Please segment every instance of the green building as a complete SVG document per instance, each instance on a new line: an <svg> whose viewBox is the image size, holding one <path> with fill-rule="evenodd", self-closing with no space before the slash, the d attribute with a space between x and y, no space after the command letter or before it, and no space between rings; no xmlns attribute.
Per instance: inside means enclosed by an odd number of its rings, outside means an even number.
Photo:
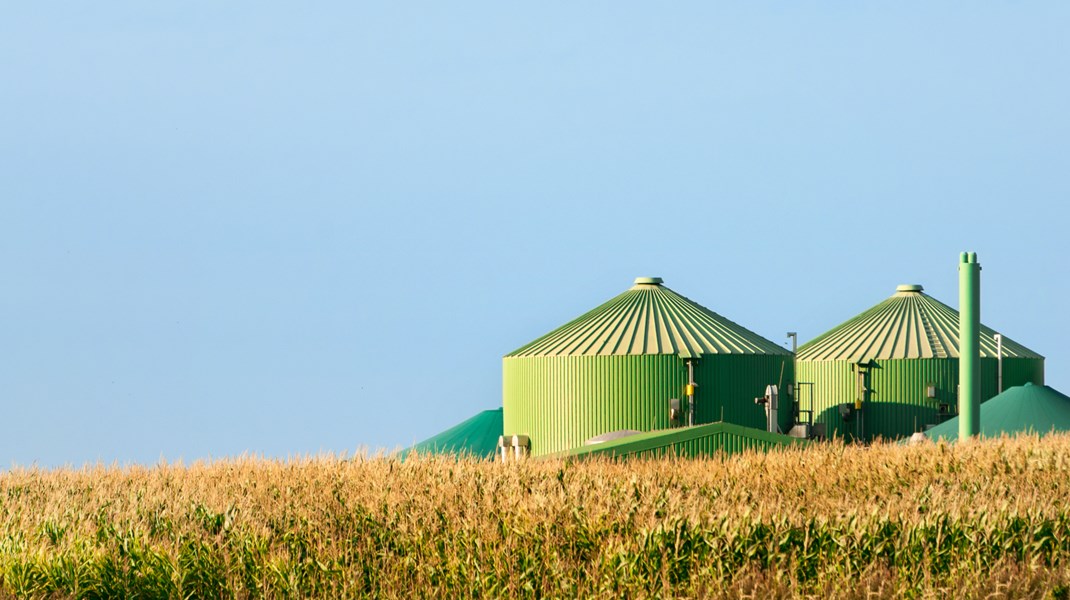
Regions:
<svg viewBox="0 0 1070 600"><path fill-rule="evenodd" d="M800 347L797 354L795 396L804 418L811 413L817 430L827 435L868 441L878 437L888 439L906 436L956 416L959 376L959 312L924 293L921 285L900 285L891 297ZM982 325L980 339L981 401L991 398L1003 389L1028 383L1044 384L1044 357Z"/></svg>
<svg viewBox="0 0 1070 600"><path fill-rule="evenodd" d="M534 457L581 447L588 439L611 432L629 430L644 432L723 421L757 429L767 430L765 407L754 402L772 384L783 388L793 380L793 353L663 286L661 278L638 278L632 288L570 322L503 357L503 434L525 436ZM779 429L786 431L791 424L791 411L783 408L778 413ZM785 398L780 405L791 406Z"/></svg>

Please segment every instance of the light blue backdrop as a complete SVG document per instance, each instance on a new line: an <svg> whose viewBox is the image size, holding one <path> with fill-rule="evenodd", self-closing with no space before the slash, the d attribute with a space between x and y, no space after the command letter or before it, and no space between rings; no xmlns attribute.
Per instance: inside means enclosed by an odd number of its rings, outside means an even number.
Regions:
<svg viewBox="0 0 1070 600"><path fill-rule="evenodd" d="M629 287L635 276L662 276L671 288L780 343L791 329L805 341L888 296L899 283L921 283L937 298L956 306L958 252L977 250L983 265L983 321L1048 357L1048 382L1070 392L1066 202L1070 199L1070 5L1063 2L1008 3L712 2L390 2L320 3L216 2L4 2L0 14L0 465L189 460L250 452L269 456L405 446L500 402L500 356Z"/></svg>

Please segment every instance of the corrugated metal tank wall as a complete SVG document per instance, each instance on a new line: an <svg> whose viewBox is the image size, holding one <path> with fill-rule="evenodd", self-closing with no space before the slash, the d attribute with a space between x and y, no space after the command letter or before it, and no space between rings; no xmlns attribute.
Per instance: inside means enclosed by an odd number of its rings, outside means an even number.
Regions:
<svg viewBox="0 0 1070 600"><path fill-rule="evenodd" d="M672 355L630 356L507 357L503 359L503 402L504 430L507 435L519 433L530 436L532 455L543 455L579 446L592 437L608 432L626 429L643 431L669 427L668 399L681 397L687 378L687 367L679 357Z"/></svg>
<svg viewBox="0 0 1070 600"><path fill-rule="evenodd" d="M794 380L794 359L788 355L731 355L705 357L696 363L695 378L699 386L696 398L696 424L723 421L762 430L767 428L764 406L755 404L754 399L763 396L767 385L776 384L781 391L779 402L778 419L781 432L787 432L792 424L792 399L786 395L786 386Z"/></svg>
<svg viewBox="0 0 1070 600"><path fill-rule="evenodd" d="M870 369L869 384L870 392L864 405L864 441L870 441L878 437L890 439L909 435L929 424L940 423L938 408L941 403L948 404L951 417L957 413L958 358L924 359L874 360ZM860 425L857 414L850 423L840 418L839 405L854 402L857 395L856 374L850 361L798 361L796 368L798 382L813 382L813 406L815 423L824 423L828 434L852 439L858 435ZM1005 358L1003 362L1003 389L1027 383L1042 384L1044 379L1044 360L1032 358ZM998 394L998 360L991 358L980 359L982 385L982 402ZM804 410L810 406L808 385L801 386L801 406ZM935 384L936 398L928 399L926 389L930 383Z"/></svg>

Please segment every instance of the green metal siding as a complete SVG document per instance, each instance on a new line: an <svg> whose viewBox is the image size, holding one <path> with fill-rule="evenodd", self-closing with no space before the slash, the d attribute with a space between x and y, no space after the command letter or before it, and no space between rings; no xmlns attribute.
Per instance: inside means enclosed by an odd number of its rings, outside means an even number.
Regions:
<svg viewBox="0 0 1070 600"><path fill-rule="evenodd" d="M766 385L777 384L781 392L778 420L781 430L785 432L792 426L791 398L786 395L786 386L794 380L794 362L790 356L772 355L733 355L729 356L708 356L696 362L695 379L698 384L696 399L697 409L695 423L699 424L723 421L762 430L766 429L765 407L754 403L754 398L764 396Z"/></svg>
<svg viewBox="0 0 1070 600"><path fill-rule="evenodd" d="M807 441L727 423L716 423L693 427L645 433L602 444L577 448L562 454L576 458L596 456L631 457L657 457L670 455L688 458L738 454L750 450L765 451L782 446L806 443Z"/></svg>
<svg viewBox="0 0 1070 600"><path fill-rule="evenodd" d="M849 361L796 361L797 382L813 382L813 406L815 423L825 423L828 436L836 435L850 439L858 438L864 426L863 440L870 441L878 436L888 439L909 435L922 429L924 425L938 423L938 404L943 403L950 405L950 416L957 411L958 359L954 358L925 359L873 360L868 385L870 391L863 406L863 421L857 416L849 423L840 418L838 405L855 402L856 396L856 376ZM1043 384L1044 359L1024 358L1005 358L1003 362L1004 389L1029 382ZM997 394L997 359L983 358L979 360L981 374L981 397L983 402ZM800 386L801 409L811 408L809 386ZM936 385L936 399L926 398L926 387L930 382Z"/></svg>
<svg viewBox="0 0 1070 600"><path fill-rule="evenodd" d="M533 456L549 454L581 446L587 439L604 433L626 429L646 431L670 428L668 408L670 398L680 398L683 405L687 371L685 360L675 355L642 355L638 356L553 356L507 357L503 360L503 393L504 433L529 435ZM763 395L767 384L787 384L793 380L793 364L790 355L722 355L704 357L695 361L696 401L696 424L725 421L759 429L765 429L764 408L754 403L754 398ZM790 399L782 397L779 418L782 430L786 431L791 421Z"/></svg>

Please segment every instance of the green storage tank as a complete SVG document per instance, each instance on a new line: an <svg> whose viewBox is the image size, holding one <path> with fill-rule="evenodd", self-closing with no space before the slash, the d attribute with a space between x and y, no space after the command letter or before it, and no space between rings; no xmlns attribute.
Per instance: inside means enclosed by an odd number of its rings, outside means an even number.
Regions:
<svg viewBox="0 0 1070 600"><path fill-rule="evenodd" d="M663 286L660 278L637 278L633 287L580 317L503 357L503 418L505 435L527 435L533 457L576 448L592 437L620 430L649 431L687 425L687 385L694 381L694 425L723 421L766 430L765 408L754 401L764 395L767 384L783 385L793 381L793 353ZM779 409L779 427L785 431L791 424L790 409ZM670 414L671 399L680 400L675 420ZM781 408L791 404L782 398Z"/></svg>
<svg viewBox="0 0 1070 600"><path fill-rule="evenodd" d="M908 435L951 418L956 415L959 377L959 312L925 294L921 285L900 285L890 298L800 347L796 362L796 397L802 410L812 410L815 425L824 427L827 435L869 441L877 437L891 439ZM1028 383L1044 384L1044 357L1003 336L1000 344L993 329L981 325L980 344L981 402L999 394L1001 370L1003 389Z"/></svg>

